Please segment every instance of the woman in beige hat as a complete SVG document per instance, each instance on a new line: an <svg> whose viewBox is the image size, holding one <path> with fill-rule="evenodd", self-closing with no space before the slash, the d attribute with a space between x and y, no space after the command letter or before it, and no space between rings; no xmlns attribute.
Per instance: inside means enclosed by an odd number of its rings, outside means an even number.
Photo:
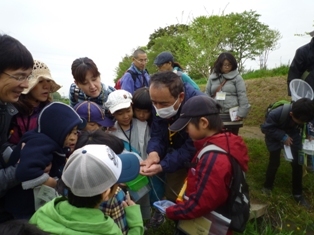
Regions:
<svg viewBox="0 0 314 235"><path fill-rule="evenodd" d="M51 76L50 71L46 64L38 60L34 60L34 64L32 72L29 79L29 84L28 88L23 91L20 97L18 102L13 105L18 109L19 113L14 116L11 123L11 129L9 142L13 144L17 144L24 133L37 127L37 119L40 112L48 103L52 102L51 94L57 91L61 86L56 83Z"/></svg>

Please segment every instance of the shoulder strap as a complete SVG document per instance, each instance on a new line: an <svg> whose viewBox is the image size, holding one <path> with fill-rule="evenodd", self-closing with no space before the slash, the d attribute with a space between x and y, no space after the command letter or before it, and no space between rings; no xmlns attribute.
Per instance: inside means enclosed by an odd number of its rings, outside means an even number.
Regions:
<svg viewBox="0 0 314 235"><path fill-rule="evenodd" d="M135 83L137 76L137 75L134 71L130 70L127 70L128 73L130 73L132 78Z"/></svg>
<svg viewBox="0 0 314 235"><path fill-rule="evenodd" d="M226 151L219 147L213 144L212 144L205 146L199 153L197 157L198 159L202 159L201 158L203 155L204 154L209 151L216 151L220 152L227 153Z"/></svg>
<svg viewBox="0 0 314 235"><path fill-rule="evenodd" d="M283 104L283 105L279 121L280 125L281 124L285 121L289 113L290 107L291 107L291 103L285 103L287 104Z"/></svg>

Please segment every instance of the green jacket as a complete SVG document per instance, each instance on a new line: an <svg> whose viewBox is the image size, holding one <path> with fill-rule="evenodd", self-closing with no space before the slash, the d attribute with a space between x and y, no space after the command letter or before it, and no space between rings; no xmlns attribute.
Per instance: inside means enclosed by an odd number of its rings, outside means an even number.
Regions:
<svg viewBox="0 0 314 235"><path fill-rule="evenodd" d="M193 89L200 90L197 84L193 81L191 77L190 77L185 73L178 67L174 67L173 69L173 73L174 72L180 76L181 76L181 78L184 83L188 83L192 86L194 87L195 88Z"/></svg>
<svg viewBox="0 0 314 235"><path fill-rule="evenodd" d="M37 210L30 220L30 223L51 234L66 235L113 235L122 234L122 232L110 217L104 215L101 210L92 208L78 208L69 204L66 198L58 197L49 202ZM144 233L143 223L139 205L132 206L125 207L127 223L129 227L128 235L140 235Z"/></svg>

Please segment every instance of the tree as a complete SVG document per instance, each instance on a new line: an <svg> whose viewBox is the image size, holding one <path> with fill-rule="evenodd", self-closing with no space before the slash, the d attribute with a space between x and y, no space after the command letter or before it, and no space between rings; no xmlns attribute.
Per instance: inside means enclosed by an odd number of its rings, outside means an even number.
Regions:
<svg viewBox="0 0 314 235"><path fill-rule="evenodd" d="M52 95L53 100L56 101L60 101L61 100L61 96L60 93L56 92L55 91Z"/></svg>

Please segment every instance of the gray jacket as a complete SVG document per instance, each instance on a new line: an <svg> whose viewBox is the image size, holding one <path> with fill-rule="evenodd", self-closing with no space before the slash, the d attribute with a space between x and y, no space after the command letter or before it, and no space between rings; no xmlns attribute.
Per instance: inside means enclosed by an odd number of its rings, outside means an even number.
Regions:
<svg viewBox="0 0 314 235"><path fill-rule="evenodd" d="M236 69L226 74L220 74L212 73L209 77L206 87L205 93L211 97L215 96L216 91L220 84L226 80L226 82L220 90L226 93L225 100L216 100L222 107L222 113L229 113L229 109L233 107L239 106L238 112L238 116L244 118L246 117L250 109L250 105L246 93L246 88L245 83L242 77Z"/></svg>

